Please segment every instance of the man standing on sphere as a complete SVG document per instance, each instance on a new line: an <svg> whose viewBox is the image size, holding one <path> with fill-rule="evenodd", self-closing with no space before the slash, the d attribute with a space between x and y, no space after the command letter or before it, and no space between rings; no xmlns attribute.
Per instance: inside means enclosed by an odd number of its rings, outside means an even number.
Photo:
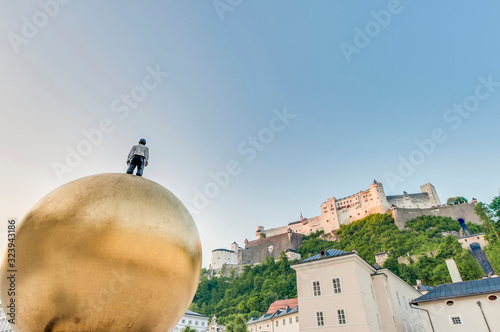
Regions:
<svg viewBox="0 0 500 332"><path fill-rule="evenodd" d="M144 166L148 166L149 152L149 148L145 146L147 141L143 138L141 138L138 145L133 146L128 156L127 163L129 167L126 174L132 174L136 166L137 168L136 176L142 176Z"/></svg>

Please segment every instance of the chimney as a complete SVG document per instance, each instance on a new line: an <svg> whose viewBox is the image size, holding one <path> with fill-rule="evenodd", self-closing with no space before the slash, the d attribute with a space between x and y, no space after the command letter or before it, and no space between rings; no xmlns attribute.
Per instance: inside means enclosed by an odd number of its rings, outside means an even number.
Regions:
<svg viewBox="0 0 500 332"><path fill-rule="evenodd" d="M460 282L462 282L462 278L461 277L457 266L456 263L453 258L449 258L451 259L446 259L445 261L449 272L453 283Z"/></svg>
<svg viewBox="0 0 500 332"><path fill-rule="evenodd" d="M358 254L358 251L356 249L352 249L352 253Z"/></svg>

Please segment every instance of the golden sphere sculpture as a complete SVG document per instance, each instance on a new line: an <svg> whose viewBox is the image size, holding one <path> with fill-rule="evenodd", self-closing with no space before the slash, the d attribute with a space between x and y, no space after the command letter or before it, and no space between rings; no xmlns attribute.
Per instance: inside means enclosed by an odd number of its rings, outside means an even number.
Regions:
<svg viewBox="0 0 500 332"><path fill-rule="evenodd" d="M10 324L16 332L67 331L120 331L170 331L180 319L191 302L198 285L201 266L201 245L196 225L184 205L169 191L157 183L137 176L125 174L100 174L79 179L61 186L44 197L30 210L19 224L15 234L15 267L9 266L6 252L2 260L1 298L4 310L8 313L13 311L6 307L15 299L15 324ZM14 280L15 296L9 296L9 290L13 285ZM7 279L14 272L15 278Z"/></svg>

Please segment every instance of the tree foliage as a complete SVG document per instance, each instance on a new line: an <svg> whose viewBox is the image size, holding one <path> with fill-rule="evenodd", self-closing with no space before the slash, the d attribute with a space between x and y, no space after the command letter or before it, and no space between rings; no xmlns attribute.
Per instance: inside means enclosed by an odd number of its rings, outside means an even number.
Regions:
<svg viewBox="0 0 500 332"><path fill-rule="evenodd" d="M228 322L226 326L226 328L227 332L247 332L248 330L245 317L244 316L240 314L235 317L234 320Z"/></svg>
<svg viewBox="0 0 500 332"><path fill-rule="evenodd" d="M271 257L261 264L245 266L239 277L232 276L228 277L213 277L209 279L206 275L202 277L193 301L199 309L199 313L209 316L217 315L219 324L226 324L236 319L240 313L246 319L260 315L266 311L272 302L281 299L297 297L296 276L295 271L290 268L291 263L285 254L281 253L281 258L277 262Z"/></svg>
<svg viewBox="0 0 500 332"><path fill-rule="evenodd" d="M458 196L456 197L452 197L448 198L446 204L448 205L452 205L459 204L468 203L468 201L467 199L463 197Z"/></svg>
<svg viewBox="0 0 500 332"><path fill-rule="evenodd" d="M475 205L475 212L478 216L482 223L487 235L489 241L494 241L498 242L500 239L498 232L499 224L498 220L495 222L495 216L499 211L494 210L487 204L480 202ZM493 200L494 200L499 197L497 197Z"/></svg>
<svg viewBox="0 0 500 332"><path fill-rule="evenodd" d="M480 202L476 204L475 212L482 222L486 233L486 237L490 244L484 249L494 269L498 273L500 273L500 239L499 235L500 231L500 194L499 196L494 197L491 203L487 204Z"/></svg>

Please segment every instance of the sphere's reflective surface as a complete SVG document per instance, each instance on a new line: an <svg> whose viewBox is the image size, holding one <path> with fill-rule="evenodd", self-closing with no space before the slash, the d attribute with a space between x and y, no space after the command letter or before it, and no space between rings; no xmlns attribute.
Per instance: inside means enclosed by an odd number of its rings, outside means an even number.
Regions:
<svg viewBox="0 0 500 332"><path fill-rule="evenodd" d="M15 282L16 324L11 326L17 331L170 331L183 315L196 291L201 265L201 247L197 229L188 211L174 195L156 183L140 177L124 174L101 174L83 178L61 186L40 200L27 214L17 227L16 236L16 278ZM6 291L9 287L7 259L5 255L2 261L1 299L5 309L11 298Z"/></svg>

